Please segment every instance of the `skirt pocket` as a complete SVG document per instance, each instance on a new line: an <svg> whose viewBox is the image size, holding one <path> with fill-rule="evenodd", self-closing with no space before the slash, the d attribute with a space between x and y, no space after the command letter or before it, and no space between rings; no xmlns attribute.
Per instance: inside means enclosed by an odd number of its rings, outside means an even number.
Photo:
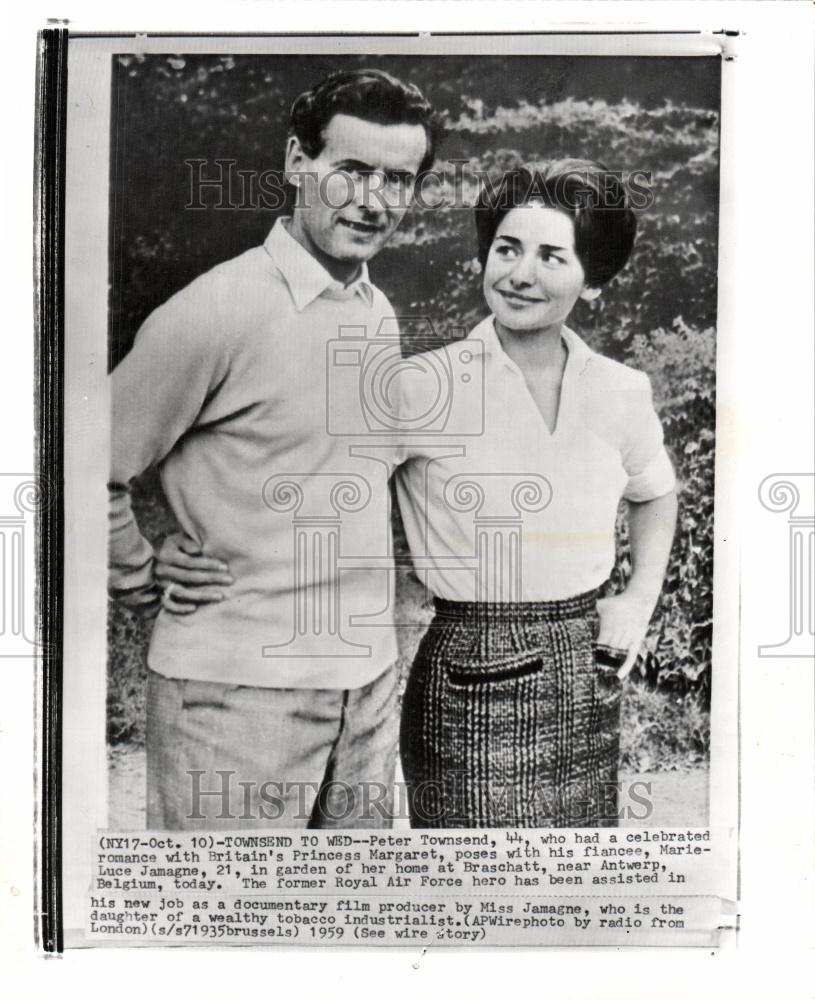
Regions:
<svg viewBox="0 0 815 1000"><path fill-rule="evenodd" d="M442 692L440 739L441 773L447 805L446 825L470 827L533 826L529 805L535 798L535 785L541 774L541 755L546 743L545 731L554 727L546 722L546 663L539 651L534 657L498 668L445 665Z"/></svg>
<svg viewBox="0 0 815 1000"><path fill-rule="evenodd" d="M492 664L448 661L446 675L448 681L452 686L467 687L474 685L491 684L517 680L540 673L543 668L543 659L540 651L536 651L510 661L500 662Z"/></svg>

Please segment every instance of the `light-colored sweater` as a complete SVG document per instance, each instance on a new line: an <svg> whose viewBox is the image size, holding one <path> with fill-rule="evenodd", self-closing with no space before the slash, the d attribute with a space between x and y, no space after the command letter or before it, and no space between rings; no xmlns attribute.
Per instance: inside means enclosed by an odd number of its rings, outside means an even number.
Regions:
<svg viewBox="0 0 815 1000"><path fill-rule="evenodd" d="M279 219L264 244L210 270L152 313L138 333L133 348L112 374L113 423L111 484L110 593L132 605L156 603L158 594L153 575L154 553L133 519L129 490L130 479L158 463L166 496L183 530L202 545L204 552L227 562L235 581L221 603L206 605L186 617L159 612L150 647L148 665L162 675L264 687L355 688L373 681L396 658L388 482L397 455L389 434L369 435L361 411L360 381L366 339L397 330L391 305L370 282L365 267L357 281L344 288L289 234Z"/></svg>

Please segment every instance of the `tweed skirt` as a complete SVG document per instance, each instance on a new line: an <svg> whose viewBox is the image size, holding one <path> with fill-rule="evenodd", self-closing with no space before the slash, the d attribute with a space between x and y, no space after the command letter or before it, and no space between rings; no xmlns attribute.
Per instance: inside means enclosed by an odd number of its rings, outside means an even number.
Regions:
<svg viewBox="0 0 815 1000"><path fill-rule="evenodd" d="M596 642L599 629L598 590L563 601L495 604L435 601L436 613L420 645L407 682L401 720L401 753L412 826L428 828L531 827L596 827L617 825L621 684L616 675L617 666L597 656Z"/></svg>

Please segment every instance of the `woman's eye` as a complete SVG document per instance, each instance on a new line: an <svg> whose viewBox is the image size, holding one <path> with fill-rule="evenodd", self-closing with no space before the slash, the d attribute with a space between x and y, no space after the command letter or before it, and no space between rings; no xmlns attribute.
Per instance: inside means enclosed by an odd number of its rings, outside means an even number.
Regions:
<svg viewBox="0 0 815 1000"><path fill-rule="evenodd" d="M564 259L551 253L542 253L542 259L545 264L550 267L559 267L566 263Z"/></svg>
<svg viewBox="0 0 815 1000"><path fill-rule="evenodd" d="M495 251L496 255L504 257L514 254L514 249L510 245L504 244L500 244L495 247Z"/></svg>

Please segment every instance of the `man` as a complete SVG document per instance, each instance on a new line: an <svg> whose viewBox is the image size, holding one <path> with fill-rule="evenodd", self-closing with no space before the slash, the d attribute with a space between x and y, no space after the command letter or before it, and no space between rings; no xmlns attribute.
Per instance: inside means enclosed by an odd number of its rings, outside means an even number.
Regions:
<svg viewBox="0 0 815 1000"><path fill-rule="evenodd" d="M278 220L264 244L205 273L154 312L139 331L132 350L112 374L113 424L111 491L110 588L113 596L149 613L159 612L150 645L147 708L148 828L386 826L396 751L396 645L391 616L393 572L381 526L387 524L388 480L396 450L387 435L355 454L341 431L357 426L360 406L359 372L338 367L336 380L325 362L345 330L363 338L394 322L392 307L368 277L366 263L387 243L407 210L417 179L433 162L436 132L432 110L417 88L376 70L333 73L293 104L286 153L286 179L299 190L291 218ZM175 583L162 594L155 576L155 554L134 521L127 487L133 477L159 462L165 493L193 553L203 553L212 561L189 571L190 589ZM225 589L197 610L194 586L201 568L220 569ZM360 557L356 568L336 569L340 540L343 552ZM373 628L358 621L379 611Z"/></svg>

